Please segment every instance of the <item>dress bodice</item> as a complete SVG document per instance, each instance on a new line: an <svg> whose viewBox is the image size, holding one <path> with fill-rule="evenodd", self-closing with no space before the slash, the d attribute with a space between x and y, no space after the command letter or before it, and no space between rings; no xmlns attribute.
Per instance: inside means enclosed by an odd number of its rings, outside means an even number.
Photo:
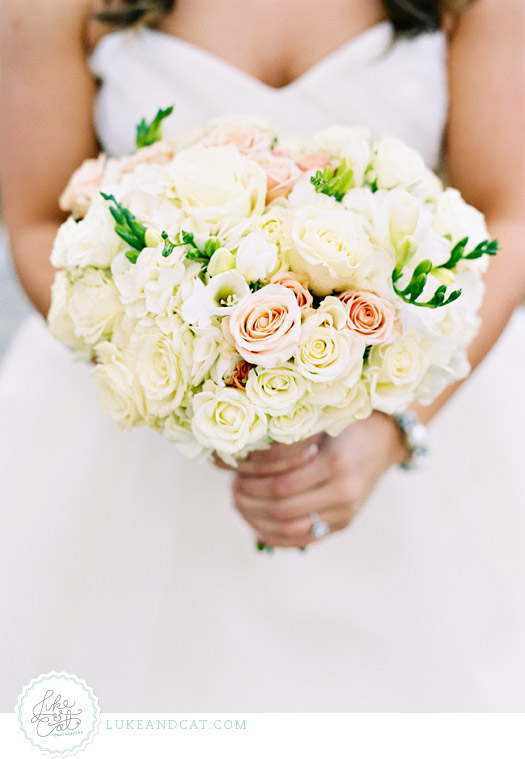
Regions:
<svg viewBox="0 0 525 759"><path fill-rule="evenodd" d="M369 127L374 135L391 134L401 138L420 151L428 164L435 167L439 157L447 110L446 39L442 32L425 33L415 37L396 37L391 22L385 20L345 43L286 86L279 88L269 86L234 65L199 47L164 32L146 27L113 32L103 37L90 57L90 68L101 81L95 108L95 123L100 142L108 153L116 155L133 150L136 124L144 117L151 119L159 108L174 104L174 115L166 122L165 135L169 136L228 113L245 113L268 117L279 129L305 133L336 123Z"/></svg>

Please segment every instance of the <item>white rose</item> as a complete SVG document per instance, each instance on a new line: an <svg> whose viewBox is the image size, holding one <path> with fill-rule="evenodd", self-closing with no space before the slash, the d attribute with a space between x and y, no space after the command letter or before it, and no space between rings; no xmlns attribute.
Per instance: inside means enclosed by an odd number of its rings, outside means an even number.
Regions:
<svg viewBox="0 0 525 759"><path fill-rule="evenodd" d="M414 392L426 373L429 363L428 352L423 340L416 334L408 332L390 344L372 347L368 359L368 366L364 373L370 384L370 395L373 408L390 414L414 398Z"/></svg>
<svg viewBox="0 0 525 759"><path fill-rule="evenodd" d="M343 379L350 384L360 375L365 347L365 340L344 327L346 320L342 322L342 315L334 318L334 313L339 310L334 304L324 310L319 309L306 318L303 324L298 348L294 358L299 373L314 383L333 383ZM344 309L342 304L338 302L344 315ZM337 300L333 297L331 301Z"/></svg>
<svg viewBox="0 0 525 759"><path fill-rule="evenodd" d="M188 385L189 377L189 368L187 361L185 341L191 339L181 320L178 320L178 329L167 335L153 322L138 326L136 331L131 337L126 353L126 360L143 390L147 405L148 414L152 416L165 416L180 404Z"/></svg>
<svg viewBox="0 0 525 759"><path fill-rule="evenodd" d="M195 438L191 430L191 407L175 409L174 412L160 421L160 430L168 440L175 443L180 451L188 458L195 458L203 454L203 448Z"/></svg>
<svg viewBox="0 0 525 759"><path fill-rule="evenodd" d="M82 338L90 345L94 345L103 338L110 339L116 320L124 312L117 291L113 282L99 269L89 268L84 270L83 276L76 280L69 297L68 311L74 325L75 333Z"/></svg>
<svg viewBox="0 0 525 759"><path fill-rule="evenodd" d="M368 417L372 411L368 390L364 382L359 381L347 388L343 397L336 403L323 407L320 413L319 428L331 436L337 436L348 426L356 421L364 419Z"/></svg>
<svg viewBox="0 0 525 759"><path fill-rule="evenodd" d="M91 378L95 388L101 408L105 415L117 422L123 427L130 428L144 423L145 407L143 394L135 376L126 364L122 355L111 343L101 343L97 348L97 355L101 363L91 370Z"/></svg>
<svg viewBox="0 0 525 759"><path fill-rule="evenodd" d="M54 266L61 267L84 267L91 266L103 268L109 267L113 259L126 245L115 232L115 223L110 213L106 201L95 196L86 215L81 221L75 222L70 219L61 227L54 247L51 260Z"/></svg>
<svg viewBox="0 0 525 759"><path fill-rule="evenodd" d="M272 369L258 367L250 370L246 384L246 395L254 404L270 414L285 414L291 412L294 407L303 397L307 391L308 385L306 381L290 363L286 365Z"/></svg>
<svg viewBox="0 0 525 759"><path fill-rule="evenodd" d="M248 282L252 282L269 278L277 268L279 263L277 246L273 243L267 241L262 231L258 231L248 234L240 243L236 255L236 268L240 273Z"/></svg>
<svg viewBox="0 0 525 759"><path fill-rule="evenodd" d="M271 439L277 442L289 444L303 440L314 434L317 430L318 410L315 406L303 401L299 404L290 412L277 416L270 417L268 424L268 434Z"/></svg>
<svg viewBox="0 0 525 759"><path fill-rule="evenodd" d="M255 216L250 219L252 229L256 228L260 229L268 242L273 243L281 247L285 245L287 240L291 242L291 229L293 218L293 214L290 209L275 205L273 205L267 212L259 216Z"/></svg>
<svg viewBox="0 0 525 759"><path fill-rule="evenodd" d="M441 235L451 235L453 246L465 237L469 238L466 251L471 251L477 244L489 238L483 214L475 208L465 202L458 190L448 187L437 200L433 222L433 229ZM481 260L485 264L488 257L484 256L476 264Z"/></svg>
<svg viewBox="0 0 525 759"><path fill-rule="evenodd" d="M297 212L292 231L293 245L287 253L292 270L307 275L311 284L310 288L315 295L327 295L334 290L343 291L353 286L360 287L374 264L374 253L372 245L366 233L362 217L349 211L309 206Z"/></svg>
<svg viewBox="0 0 525 759"><path fill-rule="evenodd" d="M91 358L91 347L80 337L75 332L75 327L68 308L71 297L73 293L73 286L69 281L69 274L64 271L57 271L51 290L51 304L47 319L50 331L54 338L74 349L79 358Z"/></svg>
<svg viewBox="0 0 525 759"><path fill-rule="evenodd" d="M350 161L353 172L353 184L358 186L363 184L366 170L370 162L370 134L368 129L356 127L333 126L318 132L314 136L315 142L322 150L340 159L346 158Z"/></svg>
<svg viewBox="0 0 525 759"><path fill-rule="evenodd" d="M374 143L372 162L371 179L376 181L378 189L391 189L395 187L401 187L405 189L410 189L424 180L426 173L426 166L420 154L401 140L391 137L386 137Z"/></svg>
<svg viewBox="0 0 525 759"><path fill-rule="evenodd" d="M193 398L193 410L192 429L195 436L201 445L228 454L240 453L244 447L264 438L266 433L266 418L264 412L252 404L243 391L230 387L219 388L210 382L209 389L197 393Z"/></svg>
<svg viewBox="0 0 525 759"><path fill-rule="evenodd" d="M266 193L266 176L261 167L241 154L233 145L209 148L195 147L181 151L173 161L172 168L176 191L186 211L195 217L217 224L221 219L232 216L247 217L253 213L261 213L264 208Z"/></svg>
<svg viewBox="0 0 525 759"><path fill-rule="evenodd" d="M220 355L220 346L223 338L221 330L213 326L205 328L194 327L195 336L193 342L191 376L191 381L193 385L199 385L204 381Z"/></svg>

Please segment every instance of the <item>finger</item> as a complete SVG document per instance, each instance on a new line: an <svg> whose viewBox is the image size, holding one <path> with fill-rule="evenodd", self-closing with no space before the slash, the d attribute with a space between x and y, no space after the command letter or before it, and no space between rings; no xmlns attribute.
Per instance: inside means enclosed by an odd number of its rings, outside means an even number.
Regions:
<svg viewBox="0 0 525 759"><path fill-rule="evenodd" d="M313 525L312 519L308 516L302 517L284 522L276 522L265 518L248 515L246 516L241 512L242 516L260 533L281 539L290 539L303 538L311 534ZM348 526L351 520L351 510L346 506L332 507L319 512L319 518L328 524L330 532L340 528Z"/></svg>
<svg viewBox="0 0 525 759"><path fill-rule="evenodd" d="M302 493L280 499L272 498L256 497L246 494L241 490L237 478L233 483L233 494L235 506L241 511L260 517L269 519L273 521L285 521L308 515L312 511L320 511L335 504L352 504L356 499L356 494L352 487L352 483L342 478L337 478Z"/></svg>
<svg viewBox="0 0 525 759"><path fill-rule="evenodd" d="M222 469L237 473L238 469L231 466L227 464L214 452L212 458L212 463L219 468Z"/></svg>
<svg viewBox="0 0 525 759"><path fill-rule="evenodd" d="M345 525L335 525L331 531L327 535L322 538L316 538L309 533L305 535L292 538L278 537L268 534L259 531L256 537L266 544L277 547L296 548L303 548L312 543L316 543L329 537L336 532L344 529Z"/></svg>
<svg viewBox="0 0 525 759"><path fill-rule="evenodd" d="M238 473L249 474L263 476L279 473L302 466L317 455L319 448L319 441L311 439L300 444L289 445L274 443L266 450L253 452L245 459L239 462Z"/></svg>
<svg viewBox="0 0 525 759"><path fill-rule="evenodd" d="M295 469L271 475L261 476L239 472L236 478L240 491L246 495L257 497L281 499L302 493L318 486L326 482L334 476L334 471L331 460L326 451L321 445L319 454Z"/></svg>

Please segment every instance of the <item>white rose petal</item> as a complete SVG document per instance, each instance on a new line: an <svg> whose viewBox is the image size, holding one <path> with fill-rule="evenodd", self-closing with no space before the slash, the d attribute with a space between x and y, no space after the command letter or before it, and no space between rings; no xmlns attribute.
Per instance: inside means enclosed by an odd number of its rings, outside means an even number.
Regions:
<svg viewBox="0 0 525 759"><path fill-rule="evenodd" d="M228 454L240 453L248 444L264 439L266 432L266 417L263 411L252 404L243 391L232 388L219 388L212 383L214 390L208 390L197 393L193 399L193 410L192 429L195 436L201 445Z"/></svg>
<svg viewBox="0 0 525 759"><path fill-rule="evenodd" d="M274 272L278 265L278 249L275 244L267 241L262 231L258 231L248 234L240 243L236 255L236 268L239 272L248 282L252 282L269 278Z"/></svg>

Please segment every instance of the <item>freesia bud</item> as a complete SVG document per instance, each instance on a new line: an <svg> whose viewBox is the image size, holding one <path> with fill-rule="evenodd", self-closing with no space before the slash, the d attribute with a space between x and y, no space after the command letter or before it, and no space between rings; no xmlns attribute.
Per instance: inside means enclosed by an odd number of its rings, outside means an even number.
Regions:
<svg viewBox="0 0 525 759"><path fill-rule="evenodd" d="M235 268L235 257L226 247L220 247L214 253L211 258L207 268L207 272L210 277L213 277L219 274Z"/></svg>
<svg viewBox="0 0 525 759"><path fill-rule="evenodd" d="M163 242L162 236L160 231L153 227L146 228L145 237L146 246L152 248L156 247Z"/></svg>

